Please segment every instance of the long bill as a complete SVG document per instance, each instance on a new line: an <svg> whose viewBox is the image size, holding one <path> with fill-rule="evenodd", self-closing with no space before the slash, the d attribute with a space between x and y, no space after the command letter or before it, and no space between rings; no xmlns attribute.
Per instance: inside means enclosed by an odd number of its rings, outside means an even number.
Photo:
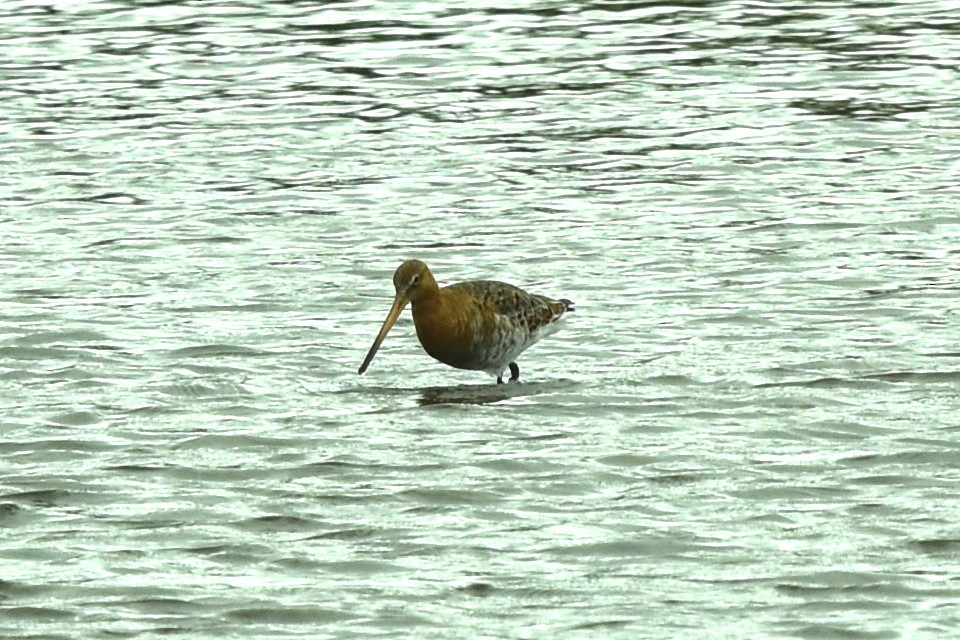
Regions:
<svg viewBox="0 0 960 640"><path fill-rule="evenodd" d="M374 342L363 361L357 373L362 375L366 370L380 347L386 336L397 320L409 301L407 297L404 293L398 292L391 308Z"/></svg>

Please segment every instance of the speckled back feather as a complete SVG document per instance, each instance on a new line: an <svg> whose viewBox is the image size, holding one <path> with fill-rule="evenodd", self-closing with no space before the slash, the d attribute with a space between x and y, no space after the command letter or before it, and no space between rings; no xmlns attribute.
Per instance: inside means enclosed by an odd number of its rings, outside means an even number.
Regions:
<svg viewBox="0 0 960 640"><path fill-rule="evenodd" d="M573 311L572 303L568 300L556 300L541 295L531 294L513 285L497 281L478 280L458 283L444 288L464 291L477 300L479 304L490 305L510 323L531 332L543 329L558 319L567 311Z"/></svg>

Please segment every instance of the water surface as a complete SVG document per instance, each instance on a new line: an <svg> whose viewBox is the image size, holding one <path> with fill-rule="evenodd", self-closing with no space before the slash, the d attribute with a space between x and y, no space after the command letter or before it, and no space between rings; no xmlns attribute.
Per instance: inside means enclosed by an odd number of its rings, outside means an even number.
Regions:
<svg viewBox="0 0 960 640"><path fill-rule="evenodd" d="M5 638L337 638L370 637L521 638L945 638L960 627L960 429L960 234L959 23L949 2L746 2L477 4L332 2L158 4L121 2L9 3L0 37L0 428L0 630ZM363 378L355 372L390 305L392 270L410 256L428 261L441 284L489 277L578 303L566 329L524 354L522 384L498 387L482 374L444 368L422 352L406 314Z"/></svg>

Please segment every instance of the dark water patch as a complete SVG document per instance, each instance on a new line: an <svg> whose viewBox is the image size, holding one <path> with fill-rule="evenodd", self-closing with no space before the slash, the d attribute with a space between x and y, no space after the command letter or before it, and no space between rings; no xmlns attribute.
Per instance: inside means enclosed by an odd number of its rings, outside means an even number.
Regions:
<svg viewBox="0 0 960 640"><path fill-rule="evenodd" d="M399 397L412 396L421 390L414 388L393 387L374 385L376 386L353 386L337 389L331 392L336 395L358 395L362 396L371 395L389 397Z"/></svg>
<svg viewBox="0 0 960 640"><path fill-rule="evenodd" d="M359 540L365 540L381 536L382 534L381 530L369 527L363 528L352 528L340 529L319 534L314 535L305 539L310 540L317 539L344 540L352 541Z"/></svg>
<svg viewBox="0 0 960 640"><path fill-rule="evenodd" d="M73 349L69 349L50 347L23 347L15 346L13 347L0 347L0 359L21 360L41 362L46 361L62 361L83 360L83 353Z"/></svg>
<svg viewBox="0 0 960 640"><path fill-rule="evenodd" d="M875 473L877 474L864 475L853 477L847 477L846 482L852 485L873 486L882 486L901 487L905 488L912 487L922 487L929 486L931 482L930 478L918 477L915 475L908 475L892 473ZM952 482L945 482L943 485L952 484Z"/></svg>
<svg viewBox="0 0 960 640"><path fill-rule="evenodd" d="M494 594L496 590L494 586L488 583L478 582L474 582L459 588L458 586L457 591L466 595L474 597L479 597L483 598L488 597Z"/></svg>
<svg viewBox="0 0 960 640"><path fill-rule="evenodd" d="M27 346L50 345L66 343L97 343L109 341L108 336L97 331L86 329L65 329L54 331L41 331L27 334L17 338L12 342L19 346Z"/></svg>
<svg viewBox="0 0 960 640"><path fill-rule="evenodd" d="M169 478L173 478L200 484L206 483L211 487L216 487L229 483L241 484L262 478L276 477L283 472L271 467L263 468L252 467L247 464L238 463L216 467L204 467L172 464L163 468L160 473Z"/></svg>
<svg viewBox="0 0 960 640"><path fill-rule="evenodd" d="M765 513L751 516L749 519L760 523L767 523L785 527L793 527L797 526L797 521L792 515L778 512L772 513Z"/></svg>
<svg viewBox="0 0 960 640"><path fill-rule="evenodd" d="M318 475L339 475L350 472L357 472L367 476L380 477L391 472L405 473L418 475L448 469L449 465L441 463L425 462L412 462L408 464L393 464L388 460L384 459L378 462L342 459L344 460L329 460L306 464L297 468L305 475L313 476Z"/></svg>
<svg viewBox="0 0 960 640"><path fill-rule="evenodd" d="M287 307L281 302L241 302L243 303L220 304L197 304L187 307L171 307L170 311L179 314L189 315L202 314L218 315L235 313L242 314L262 314L286 311ZM209 355L224 355L221 353L214 354L201 354L185 355L180 357L205 357ZM221 349L225 348L241 350L248 347L231 347L227 345L220 345ZM263 351L254 351L251 355L263 356ZM246 355L244 354L230 354L234 355Z"/></svg>
<svg viewBox="0 0 960 640"><path fill-rule="evenodd" d="M405 572L407 569L401 565L383 561L362 559L357 560L337 561L318 562L316 568L325 573L342 575L367 576ZM296 566L301 560L278 561L277 565L287 565Z"/></svg>
<svg viewBox="0 0 960 640"><path fill-rule="evenodd" d="M105 192L87 196L63 199L64 202L87 202L111 205L141 205L148 204L150 201L135 195L124 192Z"/></svg>
<svg viewBox="0 0 960 640"><path fill-rule="evenodd" d="M352 472L365 474L369 471L375 471L380 469L380 464L349 460L326 460L307 464L302 467L305 474L314 475L330 475L339 476L344 473Z"/></svg>
<svg viewBox="0 0 960 640"><path fill-rule="evenodd" d="M928 539L917 539L909 542L909 546L927 555L941 556L960 557L960 538L932 538Z"/></svg>
<svg viewBox="0 0 960 640"><path fill-rule="evenodd" d="M207 345L184 347L171 350L166 352L165 356L172 359L187 359L204 358L227 357L262 357L270 355L270 352L256 349L239 345L223 344L210 344Z"/></svg>
<svg viewBox="0 0 960 640"><path fill-rule="evenodd" d="M802 609L807 612L824 615L848 612L868 612L904 610L912 609L912 605L905 603L893 601L887 598L875 598L845 597L841 596L833 598L818 600L810 600L801 605Z"/></svg>
<svg viewBox="0 0 960 640"><path fill-rule="evenodd" d="M751 439L783 442L788 441L806 441L811 438L826 437L829 439L844 439L842 434L838 435L830 432L817 431L813 429L805 429L801 431L793 428L775 429L763 429L751 434Z"/></svg>
<svg viewBox="0 0 960 640"><path fill-rule="evenodd" d="M21 507L15 503L9 502L0 503L0 525L5 525L10 521L12 517L22 511L22 507Z"/></svg>
<svg viewBox="0 0 960 640"><path fill-rule="evenodd" d="M864 379L875 380L881 380L885 382L899 383L902 382L940 382L955 383L960 381L960 371L904 371L900 372L887 372L887 373L863 376Z"/></svg>
<svg viewBox="0 0 960 640"><path fill-rule="evenodd" d="M955 352L953 351L947 351L943 352L934 352L922 354L926 357L932 357L955 358L960 358L960 351Z"/></svg>
<svg viewBox="0 0 960 640"><path fill-rule="evenodd" d="M39 288L29 288L13 289L12 292L18 302L27 302L31 300L43 301L52 300L58 300L72 298L72 295L58 289L46 288L37 287Z"/></svg>
<svg viewBox="0 0 960 640"><path fill-rule="evenodd" d="M421 406L444 405L474 405L493 404L511 399L557 392L577 387L580 383L570 380L552 380L548 382L526 382L498 384L490 378L490 382L483 384L469 384L420 388L382 387L378 386L368 387L355 387L337 390L333 393L342 394L361 393L367 395L399 396L403 397L419 395L417 404ZM405 410L405 407L398 407L397 410Z"/></svg>
<svg viewBox="0 0 960 640"><path fill-rule="evenodd" d="M266 515L233 522L232 526L245 530L259 532L307 532L317 530L320 526L319 522L296 516L274 515Z"/></svg>
<svg viewBox="0 0 960 640"><path fill-rule="evenodd" d="M383 491L372 487L366 487L352 488L339 493L331 493L319 492L311 495L312 499L318 504L322 504L330 506L338 506L360 505L368 503L383 503L387 498Z"/></svg>
<svg viewBox="0 0 960 640"><path fill-rule="evenodd" d="M71 364L60 362L50 365L41 365L42 368L16 369L6 372L0 379L23 382L28 385L37 386L43 382L51 388L55 386L63 397L67 397L71 395L68 391L76 389L98 389L109 388L115 381L98 378L97 370L103 366L110 366L112 359L104 358L81 348L77 348L71 351L74 356L68 359ZM81 360L87 366L80 366L74 363Z"/></svg>
<svg viewBox="0 0 960 640"><path fill-rule="evenodd" d="M204 545L189 547L180 547L179 550L194 555L207 557L219 561L240 564L260 562L269 559L274 552L273 546L236 543L234 544L224 544Z"/></svg>
<svg viewBox="0 0 960 640"><path fill-rule="evenodd" d="M646 536L641 539L628 539L606 542L590 543L549 548L545 550L548 554L560 556L574 556L594 559L598 561L619 560L626 558L645 558L651 560L662 558L681 556L699 550L698 545L685 542L678 539L659 536Z"/></svg>
<svg viewBox="0 0 960 640"><path fill-rule="evenodd" d="M0 495L0 499L9 500L16 503L29 504L40 507L46 507L61 506L75 501L81 494L59 489L43 489L39 490L18 492L13 492Z"/></svg>
<svg viewBox="0 0 960 640"><path fill-rule="evenodd" d="M130 409L126 409L126 417L131 418L148 419L160 417L168 418L173 416L182 415L188 412L188 408L165 405L159 405L153 404L151 405L139 405Z"/></svg>
<svg viewBox="0 0 960 640"><path fill-rule="evenodd" d="M663 474L652 475L645 478L650 484L669 486L675 486L686 485L705 481L710 478L702 474L690 473L661 473Z"/></svg>
<svg viewBox="0 0 960 640"><path fill-rule="evenodd" d="M41 584L33 584L11 580L4 580L0 579L0 602L26 598L31 598L35 599L49 593L51 590L49 585Z"/></svg>
<svg viewBox="0 0 960 640"><path fill-rule="evenodd" d="M204 434L197 436L192 436L179 440L171 445L174 450L187 450L208 449L217 450L258 449L265 448L273 450L296 446L303 441L290 438L277 438L247 434Z"/></svg>
<svg viewBox="0 0 960 640"><path fill-rule="evenodd" d="M123 245L124 247L145 246L151 246L157 244L157 239L150 236L123 236L121 237L105 238L94 241L84 245L85 249L104 247L111 247L115 245Z"/></svg>
<svg viewBox="0 0 960 640"><path fill-rule="evenodd" d="M9 547L5 549L0 548L0 557L16 563L27 565L55 565L66 566L82 562L86 556L81 552L69 548L66 544L84 531L79 528L71 528L56 531L37 539L47 544L32 546L23 546Z"/></svg>
<svg viewBox="0 0 960 640"><path fill-rule="evenodd" d="M509 476L518 475L544 473L554 468L554 462L547 460L538 458L534 459L527 459L507 458L498 453L490 459L480 460L473 463L472 466L481 469Z"/></svg>
<svg viewBox="0 0 960 640"><path fill-rule="evenodd" d="M585 630L583 631L602 630L613 630L622 629L639 621L620 618L612 619L600 620L569 627L570 630L576 631Z"/></svg>
<svg viewBox="0 0 960 640"><path fill-rule="evenodd" d="M211 236L202 236L200 237L192 236L180 238L179 242L186 244L194 243L207 244L244 244L250 242L249 238L224 235L213 235Z"/></svg>
<svg viewBox="0 0 960 640"><path fill-rule="evenodd" d="M3 609L4 617L11 620L16 620L22 623L38 623L59 621L73 618L76 614L76 612L64 609L47 607L29 606L20 606L18 607L7 607Z"/></svg>
<svg viewBox="0 0 960 640"><path fill-rule="evenodd" d="M484 247L482 243L466 241L459 242L429 242L431 243L422 242L414 243L408 246L400 246L392 244L383 245L382 249L395 250L411 251L415 249L441 249L445 248L452 249L467 247Z"/></svg>
<svg viewBox="0 0 960 640"><path fill-rule="evenodd" d="M901 466L907 468L918 469L927 465L933 465L937 467L960 464L960 450L941 448L945 443L941 441L919 443L926 446L885 453L858 453L838 458L838 463L855 468L883 466L890 465L894 467Z"/></svg>
<svg viewBox="0 0 960 640"><path fill-rule="evenodd" d="M98 423L101 419L99 415L95 413L86 411L75 411L71 412L57 414L46 419L51 423L63 426L87 426Z"/></svg>
<svg viewBox="0 0 960 640"><path fill-rule="evenodd" d="M459 505L491 505L502 501L502 497L490 491L478 490L451 489L437 488L417 488L400 492L400 496L408 500L431 506L445 507Z"/></svg>
<svg viewBox="0 0 960 640"><path fill-rule="evenodd" d="M172 398L199 399L209 398L214 399L233 399L239 396L249 396L249 392L240 384L224 381L192 381L166 385L156 388L163 394Z"/></svg>
<svg viewBox="0 0 960 640"><path fill-rule="evenodd" d="M820 597L826 592L834 592L867 596L894 595L907 595L913 593L912 589L903 584L902 577L897 574L881 572L863 572L836 570L824 570L794 576L788 581L776 582L776 589L786 594L805 596Z"/></svg>
<svg viewBox="0 0 960 640"><path fill-rule="evenodd" d="M553 431L551 432L543 432L517 436L517 439L522 441L537 442L561 440L569 439L571 436L571 432L561 431Z"/></svg>
<svg viewBox="0 0 960 640"><path fill-rule="evenodd" d="M800 626L791 630L791 635L806 640L890 640L902 637L899 633L892 631L865 631L854 625L847 626L835 624L821 623Z"/></svg>
<svg viewBox="0 0 960 640"><path fill-rule="evenodd" d="M325 566L326 563L315 556L305 556L297 554L298 555L288 555L274 559L270 562L292 579L299 577L312 577L322 574L326 571Z"/></svg>
<svg viewBox="0 0 960 640"><path fill-rule="evenodd" d="M816 115L821 115L842 117L868 121L880 121L896 117L905 113L920 112L929 110L938 106L932 103L920 104L914 102L902 103L889 103L851 99L804 99L793 101L787 104L788 108L801 109Z"/></svg>
<svg viewBox="0 0 960 640"><path fill-rule="evenodd" d="M873 502L863 502L850 507L849 512L854 515L869 517L893 516L895 514L903 515L909 509L905 507L895 507L885 504Z"/></svg>
<svg viewBox="0 0 960 640"><path fill-rule="evenodd" d="M142 614L153 616L179 616L190 617L206 615L210 613L208 603L171 597L150 597L124 600L123 606L128 607Z"/></svg>
<svg viewBox="0 0 960 640"><path fill-rule="evenodd" d="M436 620L425 615L421 615L411 612L395 610L389 611L380 612L376 617L364 622L364 625L381 629L386 629L398 634L402 634L409 633L409 630L414 628L423 627L434 629L436 628Z"/></svg>
<svg viewBox="0 0 960 640"><path fill-rule="evenodd" d="M207 521L211 515L208 510L200 508L158 508L143 516L106 517L104 520L119 528L135 532L159 532L169 531L173 533L187 526L195 523Z"/></svg>
<svg viewBox="0 0 960 640"><path fill-rule="evenodd" d="M278 604L268 608L241 608L229 610L225 614L228 619L250 624L264 624L284 626L307 624L328 624L355 620L357 616L348 612L308 605L296 606L285 606Z"/></svg>
<svg viewBox="0 0 960 640"><path fill-rule="evenodd" d="M93 344L88 343L79 345L75 348L91 351L96 353L103 352L109 354L127 354L128 352L125 347L109 344L103 344L99 343Z"/></svg>
<svg viewBox="0 0 960 640"><path fill-rule="evenodd" d="M182 369L200 376L240 375L248 375L251 373L246 369L225 365L208 365L186 364L181 364Z"/></svg>
<svg viewBox="0 0 960 640"><path fill-rule="evenodd" d="M772 486L762 486L750 488L738 489L731 491L731 495L748 500L766 501L771 500L790 500L807 502L825 500L842 500L847 496L856 493L852 488L839 486L801 485L777 484ZM785 471L781 469L781 474Z"/></svg>
<svg viewBox="0 0 960 640"><path fill-rule="evenodd" d="M801 232L820 231L832 231L852 229L858 229L862 227L862 223L854 222L831 221L815 222L781 221L777 222L762 222L749 227L744 228L743 231L750 232L768 232L772 231L785 232L798 232L798 235L803 236Z"/></svg>
<svg viewBox="0 0 960 640"><path fill-rule="evenodd" d="M783 388L798 387L816 389L862 389L866 390L883 388L884 384L895 381L878 376L844 377L827 376L807 380L761 383L752 386L757 389L772 388Z"/></svg>
<svg viewBox="0 0 960 640"><path fill-rule="evenodd" d="M497 403L515 398L540 394L549 391L541 385L512 383L500 385L493 384L485 385L464 385L452 387L435 387L423 389L416 403L423 407L438 405L480 405Z"/></svg>
<svg viewBox="0 0 960 640"><path fill-rule="evenodd" d="M113 471L122 473L143 474L148 474L152 475L159 474L164 474L169 471L172 465L164 464L122 464L118 465L109 465L102 468L106 471Z"/></svg>
<svg viewBox="0 0 960 640"><path fill-rule="evenodd" d="M684 386L699 385L700 383L691 377L686 375L668 374L662 375L655 375L645 378L645 383L657 385L674 386Z"/></svg>
<svg viewBox="0 0 960 640"><path fill-rule="evenodd" d="M814 422L796 434L802 437L816 437L828 439L861 439L866 436L889 434L892 429L886 425L873 425L863 422L856 422L838 419L832 419Z"/></svg>
<svg viewBox="0 0 960 640"><path fill-rule="evenodd" d="M38 457L49 457L56 452L93 452L97 453L115 451L118 445L91 438L87 439L61 438L46 438L31 440L20 440L0 442L0 453L21 454L32 454Z"/></svg>

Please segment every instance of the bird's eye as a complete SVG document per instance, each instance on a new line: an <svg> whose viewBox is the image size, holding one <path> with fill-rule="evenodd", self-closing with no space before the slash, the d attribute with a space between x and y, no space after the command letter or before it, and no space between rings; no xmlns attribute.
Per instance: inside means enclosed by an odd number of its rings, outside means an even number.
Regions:
<svg viewBox="0 0 960 640"><path fill-rule="evenodd" d="M420 275L418 274L411 279L411 285L416 285L419 283L420 279Z"/></svg>

